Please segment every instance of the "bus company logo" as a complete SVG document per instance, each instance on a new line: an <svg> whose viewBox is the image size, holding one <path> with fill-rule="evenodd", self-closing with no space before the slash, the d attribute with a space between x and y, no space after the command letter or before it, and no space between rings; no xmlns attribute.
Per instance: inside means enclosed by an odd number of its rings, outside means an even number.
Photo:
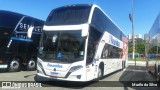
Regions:
<svg viewBox="0 0 160 90"><path fill-rule="evenodd" d="M29 29L30 25L25 23L20 23L19 26L21 30L25 30Z"/></svg>
<svg viewBox="0 0 160 90"><path fill-rule="evenodd" d="M33 32L38 33L42 33L42 27L38 27L38 26L34 28Z"/></svg>
<svg viewBox="0 0 160 90"><path fill-rule="evenodd" d="M110 37L109 42L114 45L120 47L120 42L119 44L118 40L115 40L110 34Z"/></svg>
<svg viewBox="0 0 160 90"><path fill-rule="evenodd" d="M49 67L62 68L62 65L56 64L52 64L48 63L47 66Z"/></svg>
<svg viewBox="0 0 160 90"><path fill-rule="evenodd" d="M25 23L20 23L19 26L21 31L25 31L29 29L30 27L30 25ZM42 27L38 26L36 26L35 28L34 26L33 32L36 33L42 33Z"/></svg>

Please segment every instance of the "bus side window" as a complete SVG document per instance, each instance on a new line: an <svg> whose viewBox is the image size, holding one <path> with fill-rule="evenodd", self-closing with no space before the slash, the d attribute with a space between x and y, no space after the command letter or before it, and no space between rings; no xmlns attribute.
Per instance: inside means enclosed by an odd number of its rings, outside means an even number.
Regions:
<svg viewBox="0 0 160 90"><path fill-rule="evenodd" d="M96 50L98 42L99 41L102 34L101 32L100 32L96 29L92 27L91 26L89 33L88 45L87 52L87 62L85 63L90 64L94 61L93 60Z"/></svg>
<svg viewBox="0 0 160 90"><path fill-rule="evenodd" d="M121 58L121 56L120 56L122 52L121 53L122 50L120 48L107 44L106 43L102 52L101 58L103 59L116 58Z"/></svg>
<svg viewBox="0 0 160 90"><path fill-rule="evenodd" d="M107 59L109 53L109 49L108 44L105 44L105 45L102 52L101 58L103 59Z"/></svg>
<svg viewBox="0 0 160 90"><path fill-rule="evenodd" d="M92 42L88 42L88 46L87 51L88 49L87 54L87 64L89 64L93 62L93 58L95 53L95 48L96 44L95 46Z"/></svg>

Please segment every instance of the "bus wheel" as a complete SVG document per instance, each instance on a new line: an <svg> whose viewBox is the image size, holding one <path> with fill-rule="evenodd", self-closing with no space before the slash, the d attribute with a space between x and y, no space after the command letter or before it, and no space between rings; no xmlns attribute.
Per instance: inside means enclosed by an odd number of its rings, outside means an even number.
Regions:
<svg viewBox="0 0 160 90"><path fill-rule="evenodd" d="M156 80L159 81L160 81L160 76L157 70L156 66L155 65L155 70Z"/></svg>
<svg viewBox="0 0 160 90"><path fill-rule="evenodd" d="M27 66L27 71L37 70L36 69L36 64L35 60L32 59L28 61Z"/></svg>
<svg viewBox="0 0 160 90"><path fill-rule="evenodd" d="M125 65L125 61L122 61L122 70L124 70L126 66Z"/></svg>
<svg viewBox="0 0 160 90"><path fill-rule="evenodd" d="M157 81L160 81L160 77L157 72L156 77Z"/></svg>
<svg viewBox="0 0 160 90"><path fill-rule="evenodd" d="M20 65L19 60L14 58L14 59L10 61L8 69L9 72L16 72L20 70Z"/></svg>

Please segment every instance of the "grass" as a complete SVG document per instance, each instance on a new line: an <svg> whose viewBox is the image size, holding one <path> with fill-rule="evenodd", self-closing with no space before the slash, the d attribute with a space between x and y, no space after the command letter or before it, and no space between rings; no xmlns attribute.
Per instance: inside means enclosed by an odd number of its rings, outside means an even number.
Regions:
<svg viewBox="0 0 160 90"><path fill-rule="evenodd" d="M129 58L128 61L136 61L134 60L138 61L142 61L146 62L146 60L141 58L135 58L135 60L131 58Z"/></svg>
<svg viewBox="0 0 160 90"><path fill-rule="evenodd" d="M141 58L135 58L135 60L131 59L133 58L129 58L128 61L136 61L134 60L138 61L141 61L146 62L148 60L149 61L160 61L160 60L152 59L146 59L146 60Z"/></svg>

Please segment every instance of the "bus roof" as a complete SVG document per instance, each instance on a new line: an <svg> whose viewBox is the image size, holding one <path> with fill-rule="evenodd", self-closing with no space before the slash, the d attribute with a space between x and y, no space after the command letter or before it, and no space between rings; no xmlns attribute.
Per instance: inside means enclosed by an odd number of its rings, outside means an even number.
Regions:
<svg viewBox="0 0 160 90"><path fill-rule="evenodd" d="M16 26L19 21L23 16L22 14L12 12L8 11L0 10L0 27L4 27L13 28ZM9 23L8 24L8 22L9 22Z"/></svg>
<svg viewBox="0 0 160 90"><path fill-rule="evenodd" d="M92 17L88 15L91 15L91 12L92 8L95 8L96 7L102 11L109 19L123 34L123 35L127 37L127 35L115 24L112 20L100 7L95 4L74 4L70 5L67 5L53 9L49 15L45 23L45 25L50 26L54 25L53 26L61 25L76 24L91 23L91 21ZM75 14L78 12L75 11L71 11L70 8L74 8L75 7L86 7L85 10L81 11L83 10L80 11L79 9L79 11L78 14ZM63 14L59 14L62 12L63 12ZM68 10L63 10L66 9ZM52 18L55 17L57 18ZM76 8L75 10L77 10ZM83 14L82 16L81 14ZM68 13L69 12L71 13ZM80 13L79 12L80 12L82 13ZM79 15L78 15L79 14L81 15Z"/></svg>
<svg viewBox="0 0 160 90"><path fill-rule="evenodd" d="M0 27L14 28L16 27L16 26L23 16L26 16L32 18L34 17L32 17L18 13L4 10L0 10ZM36 19L38 21L43 21L35 18L33 19Z"/></svg>

